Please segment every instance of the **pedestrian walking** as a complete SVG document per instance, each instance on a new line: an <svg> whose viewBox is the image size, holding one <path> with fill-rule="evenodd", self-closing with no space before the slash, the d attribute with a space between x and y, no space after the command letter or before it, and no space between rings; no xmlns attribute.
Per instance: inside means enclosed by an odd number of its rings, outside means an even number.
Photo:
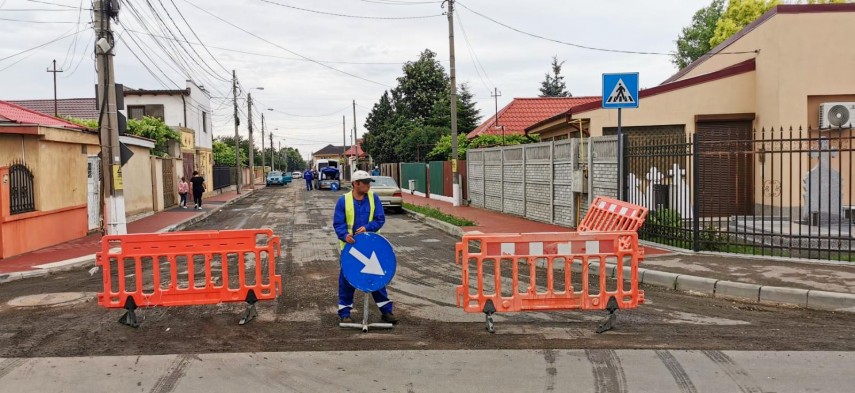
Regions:
<svg viewBox="0 0 855 393"><path fill-rule="evenodd" d="M307 169L303 175L304 180L305 178L306 186L306 190L310 192L313 188L312 184L313 176L311 170Z"/></svg>
<svg viewBox="0 0 855 393"><path fill-rule="evenodd" d="M179 206L184 209L186 209L187 201L187 195L189 191L189 185L186 180L185 177L181 177L180 181L178 185L178 190L180 197L180 201Z"/></svg>
<svg viewBox="0 0 855 393"><path fill-rule="evenodd" d="M368 172L359 170L352 174L352 191L341 196L336 203L333 221L334 230L340 242L340 249L344 248L346 243L355 244L354 235L369 232L378 232L385 222L385 217L380 199L377 195L370 190L372 179ZM340 269L338 293L338 314L340 323L352 323L351 312L355 289L345 278L344 273ZM382 315L381 319L385 322L395 324L399 321L393 313L393 303L388 297L387 291L385 287L371 293L371 294Z"/></svg>
<svg viewBox="0 0 855 393"><path fill-rule="evenodd" d="M193 176L190 180L192 187L195 209L200 210L202 209L202 199L206 188L204 179L197 171L193 171Z"/></svg>

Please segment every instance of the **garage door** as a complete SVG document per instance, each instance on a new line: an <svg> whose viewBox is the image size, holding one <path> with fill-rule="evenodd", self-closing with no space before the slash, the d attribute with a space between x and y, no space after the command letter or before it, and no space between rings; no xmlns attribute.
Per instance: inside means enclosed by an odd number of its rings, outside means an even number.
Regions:
<svg viewBox="0 0 855 393"><path fill-rule="evenodd" d="M696 125L698 161L699 180L697 189L700 205L700 213L702 217L724 217L734 215L746 215L753 214L754 200L752 121L732 121L700 122Z"/></svg>

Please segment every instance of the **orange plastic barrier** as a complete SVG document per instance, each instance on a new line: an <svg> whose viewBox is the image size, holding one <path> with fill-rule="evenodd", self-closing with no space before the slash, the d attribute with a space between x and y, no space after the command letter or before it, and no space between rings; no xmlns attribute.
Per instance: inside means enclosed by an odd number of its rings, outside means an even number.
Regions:
<svg viewBox="0 0 855 393"><path fill-rule="evenodd" d="M598 196L592 203L586 215L576 230L583 232L596 231L601 232L626 231L637 231L645 221L648 212L647 208L604 196Z"/></svg>
<svg viewBox="0 0 855 393"><path fill-rule="evenodd" d="M268 229L253 230L202 231L153 234L112 235L102 237L102 249L97 255L97 263L102 269L103 291L97 295L99 304L107 308L124 308L128 310L119 322L135 327L139 326L134 309L142 307L198 305L245 301L250 305L241 320L241 325L257 316L255 301L275 299L282 291L281 277L275 273L275 262L280 253L280 238Z"/></svg>
<svg viewBox="0 0 855 393"><path fill-rule="evenodd" d="M456 287L457 305L467 312L485 312L488 332L494 332L492 313L499 312L566 310L610 310L609 318L599 327L598 332L610 329L614 319L615 309L635 308L644 302L644 292L638 289L638 264L641 256L636 233L630 231L608 232L506 234L465 234L456 247L456 263L462 266L462 285ZM607 274L597 274L608 271L607 261L618 266L614 271L616 282L607 282Z"/></svg>

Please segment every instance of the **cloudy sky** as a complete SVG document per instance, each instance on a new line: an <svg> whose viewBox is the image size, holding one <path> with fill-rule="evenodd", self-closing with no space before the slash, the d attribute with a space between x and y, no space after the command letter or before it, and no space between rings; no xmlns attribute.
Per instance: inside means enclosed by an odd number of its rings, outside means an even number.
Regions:
<svg viewBox="0 0 855 393"><path fill-rule="evenodd" d="M119 35L115 63L117 82L130 87L150 89L183 88L188 77L200 82L218 97L230 95L230 70L235 70L243 88L264 87L263 91L252 90L258 109L265 110L268 129L285 145L297 147L305 155L330 143L342 144L342 115L349 133L353 125L352 100L356 100L356 122L361 135L365 116L384 91L395 86L403 62L415 60L423 49L432 49L448 67L448 23L438 0L133 0L124 2L115 30ZM602 72L640 72L641 87L654 87L676 71L666 54L675 50L674 40L696 10L708 4L709 0L460 0L455 11L456 52L458 81L470 84L485 120L494 112L493 88L500 90L499 108L515 97L535 97L553 56L565 61L562 72L568 88L574 96L599 95ZM90 0L0 0L0 99L52 99L52 75L46 71L54 58L64 71L58 77L59 98L93 97L95 80ZM231 104L227 99L213 99L215 135L233 135ZM602 51L579 48L569 44L606 49ZM631 54L618 51L653 52L661 54ZM546 38L540 39L517 32L510 28ZM192 41L181 49L177 41ZM38 49L18 53L57 40ZM247 136L243 120L240 132Z"/></svg>

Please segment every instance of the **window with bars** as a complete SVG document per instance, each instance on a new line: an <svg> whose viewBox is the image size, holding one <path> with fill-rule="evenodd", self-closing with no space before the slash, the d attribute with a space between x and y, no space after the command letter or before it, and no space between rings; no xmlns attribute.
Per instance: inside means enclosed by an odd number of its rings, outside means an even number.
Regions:
<svg viewBox="0 0 855 393"><path fill-rule="evenodd" d="M30 169L24 163L19 162L11 164L10 171L10 214L18 214L35 211L35 200L34 177Z"/></svg>

